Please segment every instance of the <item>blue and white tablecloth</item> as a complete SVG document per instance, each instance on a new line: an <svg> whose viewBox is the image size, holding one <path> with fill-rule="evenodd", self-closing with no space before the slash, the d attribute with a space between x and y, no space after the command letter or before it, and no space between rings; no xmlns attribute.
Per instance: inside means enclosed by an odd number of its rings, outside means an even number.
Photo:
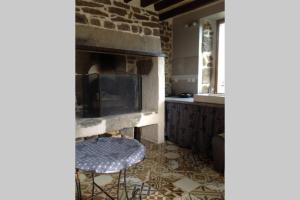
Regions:
<svg viewBox="0 0 300 200"><path fill-rule="evenodd" d="M77 169L99 173L106 173L117 172L126 168L127 168L143 159L145 154L145 147L140 143L136 140L132 139L123 138L103 137L105 138L90 139L80 142L76 144L76 161L75 165L76 169Z"/></svg>

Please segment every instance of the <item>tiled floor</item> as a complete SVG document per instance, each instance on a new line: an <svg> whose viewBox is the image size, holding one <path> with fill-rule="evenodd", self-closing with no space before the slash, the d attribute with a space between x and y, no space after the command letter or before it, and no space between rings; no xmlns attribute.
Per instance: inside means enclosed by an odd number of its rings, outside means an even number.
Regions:
<svg viewBox="0 0 300 200"><path fill-rule="evenodd" d="M141 142L146 146L146 159L134 167L130 168L127 173L127 181L130 192L135 186L139 186L147 178L147 174L150 173L150 179L145 183L143 199L162 199L167 200L172 199L181 200L185 199L196 200L222 200L224 195L224 177L213 170L211 164L207 161L200 159L199 156L192 154L190 150L181 148L167 141L165 144L158 145L145 141ZM116 183L118 174L99 174L95 179L98 184L108 189L111 188L110 194L116 196ZM84 197L89 197L91 190L91 182L90 175L88 174L81 173L80 176L82 191ZM97 200L104 199L105 198L102 194L93 199ZM146 193L150 186L150 195ZM121 194L124 198L124 193Z"/></svg>

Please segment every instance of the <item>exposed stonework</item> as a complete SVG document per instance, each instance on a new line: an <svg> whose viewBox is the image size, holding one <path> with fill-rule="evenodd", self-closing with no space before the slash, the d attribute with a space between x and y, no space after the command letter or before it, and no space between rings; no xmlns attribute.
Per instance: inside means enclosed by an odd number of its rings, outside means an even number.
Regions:
<svg viewBox="0 0 300 200"><path fill-rule="evenodd" d="M209 91L211 87L212 71L214 66L213 65L213 55L212 57L213 51L213 33L211 25L209 22L205 22L203 26L202 37L202 55L203 59L202 78L202 93L207 93L211 92Z"/></svg>
<svg viewBox="0 0 300 200"><path fill-rule="evenodd" d="M157 13L140 8L134 7L127 4L120 0L76 0L76 23L81 24L85 24L96 27L121 31L129 32L133 34L144 35L156 37L160 36L158 32L159 26L159 19Z"/></svg>
<svg viewBox="0 0 300 200"><path fill-rule="evenodd" d="M170 95L172 92L172 84L171 80L172 74L172 61L173 57L172 53L173 45L173 29L172 22L164 21L160 23L160 32L158 29L154 29L154 35L160 34L161 38L161 42L162 52L166 55L165 60L165 92L166 96Z"/></svg>

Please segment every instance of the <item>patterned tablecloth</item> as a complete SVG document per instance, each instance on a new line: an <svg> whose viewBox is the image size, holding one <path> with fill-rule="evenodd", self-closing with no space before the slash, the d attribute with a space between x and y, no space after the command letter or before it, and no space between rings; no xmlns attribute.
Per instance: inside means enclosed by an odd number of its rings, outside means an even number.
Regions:
<svg viewBox="0 0 300 200"><path fill-rule="evenodd" d="M80 142L76 143L76 161L75 165L76 169L93 172L100 173L108 173L117 172L124 169L129 167L143 159L145 154L145 147L140 143L137 140L124 138L115 138L111 137L107 138L90 139Z"/></svg>

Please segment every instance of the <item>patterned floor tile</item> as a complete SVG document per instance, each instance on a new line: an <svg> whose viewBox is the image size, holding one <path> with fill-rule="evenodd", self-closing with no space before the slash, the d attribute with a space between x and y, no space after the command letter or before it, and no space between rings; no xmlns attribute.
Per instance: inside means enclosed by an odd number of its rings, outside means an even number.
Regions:
<svg viewBox="0 0 300 200"><path fill-rule="evenodd" d="M199 183L192 180L186 177L184 178L183 178L179 180L174 183L173 184L177 187L178 187L184 191L186 192L190 192L200 186L200 184Z"/></svg>
<svg viewBox="0 0 300 200"><path fill-rule="evenodd" d="M176 159L180 157L181 156L177 153L170 152L166 153L163 155L168 159Z"/></svg>
<svg viewBox="0 0 300 200"><path fill-rule="evenodd" d="M166 148L166 150L171 151L177 151L178 149L178 147L174 145L168 145L164 148Z"/></svg>
<svg viewBox="0 0 300 200"><path fill-rule="evenodd" d="M211 161L200 157L196 154L192 154L191 150L182 148L177 146L171 142L167 141L163 144L156 144L146 141L142 141L146 148L146 159L133 167L130 167L127 171L127 181L128 189L130 196L134 189L141 186L142 182L145 182L144 186L142 199L173 200L223 200L224 192L224 176L213 170ZM117 183L118 173L111 174L97 175L98 179L98 183L102 185L113 196L117 196ZM91 175L86 173L79 173L82 191L84 199L90 195L92 190L91 181ZM105 195L101 194L94 199L99 200L106 199ZM123 188L122 190L123 199L125 199ZM100 192L97 188L96 192ZM121 183L124 182L122 178Z"/></svg>
<svg viewBox="0 0 300 200"><path fill-rule="evenodd" d="M96 177L95 178L95 183L99 185L100 186L104 186L112 182L113 180L112 176L108 175L100 175Z"/></svg>

